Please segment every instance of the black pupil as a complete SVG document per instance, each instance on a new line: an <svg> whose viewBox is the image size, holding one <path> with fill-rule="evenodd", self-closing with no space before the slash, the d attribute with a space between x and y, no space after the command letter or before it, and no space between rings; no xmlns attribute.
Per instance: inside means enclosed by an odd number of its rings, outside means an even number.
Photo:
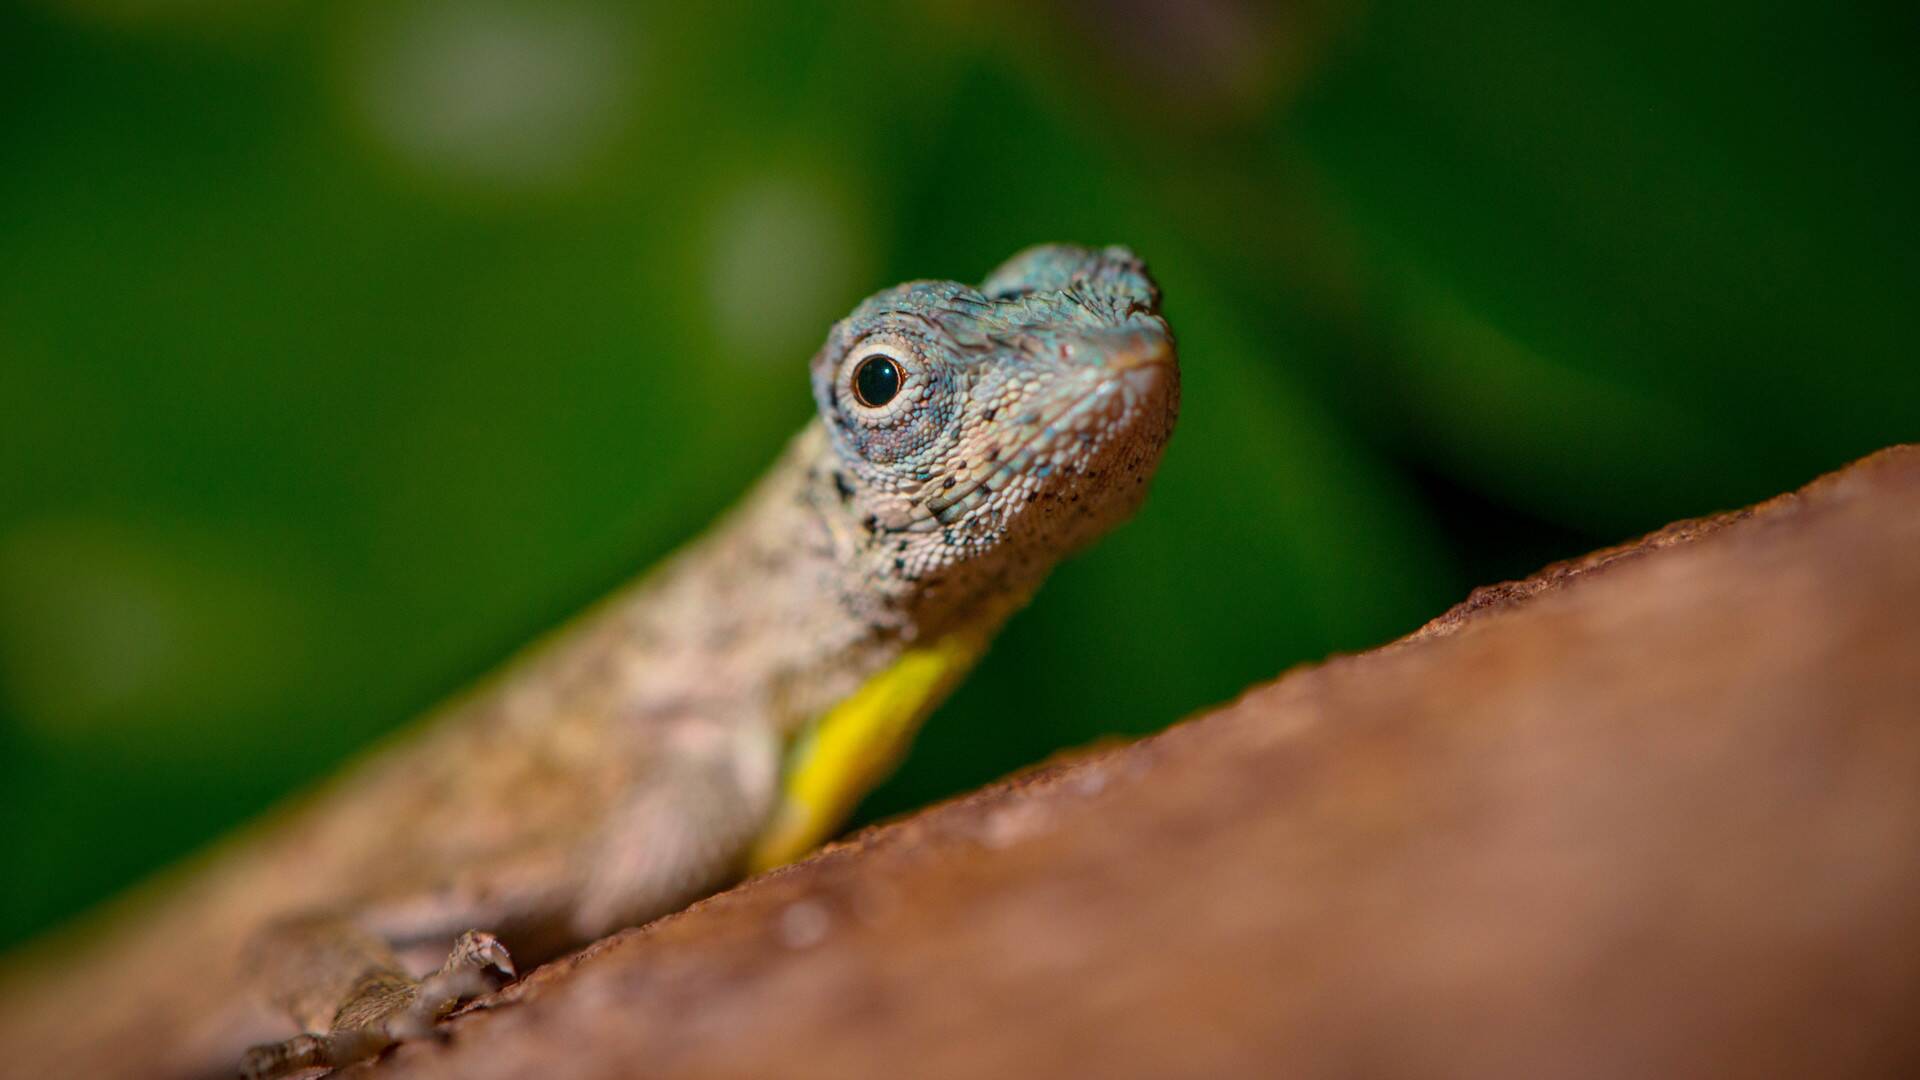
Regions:
<svg viewBox="0 0 1920 1080"><path fill-rule="evenodd" d="M885 405L897 395L901 381L901 373L895 361L885 355L876 355L863 360L854 374L854 388L860 401L871 408Z"/></svg>

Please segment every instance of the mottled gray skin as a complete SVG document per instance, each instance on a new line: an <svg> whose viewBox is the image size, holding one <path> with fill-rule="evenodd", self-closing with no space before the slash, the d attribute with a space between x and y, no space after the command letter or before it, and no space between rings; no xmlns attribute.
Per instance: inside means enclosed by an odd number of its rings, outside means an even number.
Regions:
<svg viewBox="0 0 1920 1080"><path fill-rule="evenodd" d="M251 1051L246 1067L260 1077L359 1058L420 1031L517 959L532 962L678 907L732 878L781 797L782 759L795 738L910 648L966 627L980 640L1028 598L1057 560L1126 517L1138 503L1174 423L1179 380L1154 283L1131 252L1048 245L1018 255L978 286L916 281L873 296L835 327L810 367L818 414L751 493L702 538L297 806L234 841L88 943L13 972L0 999L0 1048L29 1074L193 1075L268 1033L243 1009L246 985L309 1034ZM878 408L861 403L851 384L858 363L881 351L903 371L898 397Z"/></svg>
<svg viewBox="0 0 1920 1080"><path fill-rule="evenodd" d="M949 282L914 282L877 294L836 327L812 365L815 399L866 538L853 560L859 582L842 601L911 632L981 597L1030 592L1059 558L1105 531L1135 508L1172 427L1178 398L1171 337L1145 266L1123 248L1097 252L1052 246L1032 249L1005 264L978 289ZM903 361L909 376L899 398L882 409L864 408L849 390L851 372L862 358L878 350Z"/></svg>

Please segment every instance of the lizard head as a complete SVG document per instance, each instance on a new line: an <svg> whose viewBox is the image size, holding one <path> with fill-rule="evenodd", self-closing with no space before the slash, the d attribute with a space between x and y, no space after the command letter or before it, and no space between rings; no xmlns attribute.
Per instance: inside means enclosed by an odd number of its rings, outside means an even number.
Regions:
<svg viewBox="0 0 1920 1080"><path fill-rule="evenodd" d="M1004 592L1025 595L1060 557L1110 529L1138 506L1175 422L1179 376L1171 331L1160 313L1159 294L1143 263L1128 250L1047 245L1017 254L978 286L919 280L871 296L835 328L812 364L813 389L835 455L838 497L853 518L873 579L897 585L889 594L906 601L943 594L951 606L973 596Z"/></svg>

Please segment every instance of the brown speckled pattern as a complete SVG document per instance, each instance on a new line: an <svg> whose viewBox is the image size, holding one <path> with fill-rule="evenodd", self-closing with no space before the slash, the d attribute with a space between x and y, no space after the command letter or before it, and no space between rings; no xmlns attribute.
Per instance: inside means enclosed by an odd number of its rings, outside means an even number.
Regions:
<svg viewBox="0 0 1920 1080"><path fill-rule="evenodd" d="M21 1075L230 1075L247 1043L295 1033L256 1002L270 997L314 1026L343 987L380 985L392 1001L411 996L381 981L394 958L416 977L440 965L455 934L476 927L497 933L521 967L676 907L726 882L775 802L785 741L921 639L1018 609L1060 558L1124 519L1138 504L1174 424L1179 384L1171 337L1145 266L1126 250L1043 246L1016 257L979 287L921 281L877 294L835 327L810 367L818 415L742 502L695 543L327 785L127 904L82 944L57 939L12 968L0 990L0 1045ZM852 395L850 363L879 350L903 373L897 398L876 409Z"/></svg>

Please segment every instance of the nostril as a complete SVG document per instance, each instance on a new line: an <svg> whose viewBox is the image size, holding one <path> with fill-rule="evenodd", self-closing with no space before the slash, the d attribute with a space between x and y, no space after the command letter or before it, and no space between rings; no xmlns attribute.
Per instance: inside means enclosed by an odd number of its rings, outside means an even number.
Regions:
<svg viewBox="0 0 1920 1080"><path fill-rule="evenodd" d="M1109 367L1117 371L1128 371L1144 367L1169 366L1173 361L1173 349L1171 341L1161 334L1140 334L1135 336L1123 346L1112 351L1109 355Z"/></svg>

